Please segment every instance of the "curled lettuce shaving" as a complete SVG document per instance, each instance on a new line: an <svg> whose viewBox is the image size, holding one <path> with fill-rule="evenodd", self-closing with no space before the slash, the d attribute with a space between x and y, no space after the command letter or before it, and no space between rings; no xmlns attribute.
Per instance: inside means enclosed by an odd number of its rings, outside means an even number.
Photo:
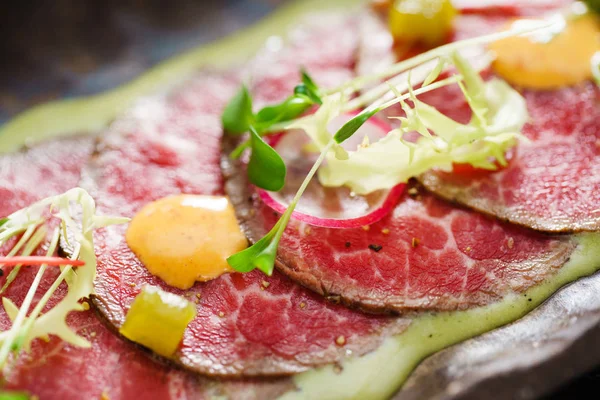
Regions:
<svg viewBox="0 0 600 400"><path fill-rule="evenodd" d="M67 326L66 318L70 312L85 310L80 300L94 293L93 283L96 273L96 260L93 241L93 230L99 228L128 221L128 218L97 216L94 199L82 188L74 188L63 194L47 198L10 215L0 227L0 245L14 236L22 233L31 240L35 235L32 231L43 232L49 209L60 221L60 229L56 230L53 241L49 247L49 254L55 251L59 230L63 238L72 249L71 257L81 259L86 265L75 270L70 266L62 266L60 275L27 316L31 302L27 297L20 308L5 296L2 300L4 307L13 324L10 330L0 333L0 367L4 365L9 351L29 350L32 340L39 338L46 338L50 335L54 335L71 344L82 347L89 347L90 343ZM68 291L65 297L49 311L40 315L44 307L63 280L68 284ZM32 247L25 244L25 252L31 252L41 243L37 240ZM19 241L12 251L16 254L23 245ZM40 280L43 273L44 265L38 273ZM35 293L35 284L29 291Z"/></svg>
<svg viewBox="0 0 600 400"><path fill-rule="evenodd" d="M298 129L303 130L311 139L316 148L314 149L317 153L323 151L330 143L332 136L329 130L329 122L343 113L343 107L346 101L345 96L341 93L337 93L325 97L322 101L322 104L316 112L296 120L287 126L285 130ZM348 155L345 149L341 145L334 144L332 150L338 159L347 159Z"/></svg>
<svg viewBox="0 0 600 400"><path fill-rule="evenodd" d="M517 139L524 139L520 132L528 117L526 103L522 96L505 82L495 78L485 83L473 68L455 52L449 59L464 79L459 84L473 113L471 120L468 124L461 124L444 115L433 107L419 100L409 87L411 106L401 99L400 103L406 115L398 118L402 125L378 141L367 146L361 146L355 151L348 151L347 159L341 160L332 153L328 154L327 162L319 171L319 180L325 186L347 186L357 194L365 194L381 189L387 189L434 168L450 171L453 163L465 163L477 168L493 170L497 168L495 161L502 165L506 164L505 151L516 144ZM417 131L422 136L415 142L405 141L404 134ZM435 79L429 76L428 81Z"/></svg>

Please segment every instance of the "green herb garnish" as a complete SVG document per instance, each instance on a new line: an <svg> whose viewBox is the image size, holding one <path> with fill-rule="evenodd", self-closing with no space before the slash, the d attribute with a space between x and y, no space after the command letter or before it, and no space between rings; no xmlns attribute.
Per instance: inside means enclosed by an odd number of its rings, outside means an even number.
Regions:
<svg viewBox="0 0 600 400"><path fill-rule="evenodd" d="M324 149L299 188L295 196L283 215L270 231L261 239L248 248L229 257L227 261L234 270L245 273L257 269L270 276L274 268L279 243L295 208L300 198L334 143L332 139Z"/></svg>
<svg viewBox="0 0 600 400"><path fill-rule="evenodd" d="M286 168L285 164L280 155L268 144L261 138L255 129L251 125L250 129L251 137L250 141L252 150L250 159L248 165L248 176L250 181L255 185L269 191L279 191L285 185Z"/></svg>
<svg viewBox="0 0 600 400"><path fill-rule="evenodd" d="M95 203L89 194L82 189L74 188L63 194L44 199L10 215L0 229L0 245L4 245L9 240L17 235L23 235L7 256L27 256L41 244L46 236L46 224L48 207L52 210L54 215L60 219L61 227L56 229L47 250L47 255L51 256L56 250L60 233L68 230L73 236L73 251L70 258L82 260L86 266L75 272L71 264L63 266L60 274L31 310L35 295L47 267L41 265L19 309L8 297L2 297L2 304L12 323L10 329L0 333L0 371L4 368L10 354L29 349L31 343L34 339L52 334L75 346L87 347L91 345L86 339L80 336L69 327L66 321L67 316L73 311L80 311L84 309L80 301L83 297L88 297L94 290L93 284L96 270L96 260L93 242L93 229L127 221L129 219L105 217L95 215ZM66 281L68 288L67 294L61 301L42 315L43 309L60 285ZM79 205L81 218L79 222L75 222L72 217L73 205ZM16 276L17 266L9 275L3 291L10 285Z"/></svg>
<svg viewBox="0 0 600 400"><path fill-rule="evenodd" d="M239 158L247 148L252 150L248 170L249 180L257 186L266 190L277 191L283 187L286 174L286 166L281 158L260 136L279 124L293 120L302 114L310 107L316 104L321 104L321 100L318 87L306 71L301 71L302 83L294 88L294 94L277 104L264 107L255 114L252 111L252 99L247 88L244 84L236 95L228 103L222 115L223 126L226 133L232 135L239 135L247 132L251 133L250 138L241 144L229 155L233 158Z"/></svg>
<svg viewBox="0 0 600 400"><path fill-rule="evenodd" d="M372 109L366 109L351 119L342 126L335 135L334 138L337 143L340 144L351 137L364 123L374 115L382 109L380 107L376 107Z"/></svg>
<svg viewBox="0 0 600 400"><path fill-rule="evenodd" d="M247 88L244 84L235 96L230 101L227 105L222 115L222 120L223 126L227 133L233 135L238 135L247 132L250 126L253 122L252 105L252 100Z"/></svg>
<svg viewBox="0 0 600 400"><path fill-rule="evenodd" d="M279 243L299 200L311 179L318 171L321 184L328 186L348 186L354 193L365 194L380 189L390 188L433 167L446 167L454 162L464 162L481 168L495 168L489 157L495 157L500 163L504 162L504 150L513 145L527 116L525 103L519 94L502 81L483 82L477 71L456 53L458 49L551 27L554 23L541 23L539 26L488 35L442 46L391 66L387 71L356 78L342 86L331 90L320 90L306 72L301 73L302 83L295 87L294 94L278 104L264 108L252 116L251 139L234 150L231 156L238 156L247 148L253 148L248 169L250 181L266 190L281 190L285 177L285 166L280 157L275 157L273 150L260 136L282 130L303 129L321 153L290 204L279 220L265 236L250 247L228 258L229 265L236 271L247 272L258 269L269 275L273 272ZM339 145L350 138L375 114L399 102L407 115L400 118L402 126L373 144L350 152ZM418 94L456 83L460 86L473 112L473 119L468 125L459 124L416 98ZM328 123L341 114L362 109L333 135L328 130ZM446 64L453 64L459 70L459 74L437 81ZM413 90L410 74L419 67L425 74L420 78L421 88ZM369 83L394 76L388 81L353 98L353 94L359 92ZM415 143L403 141L403 134L409 131L418 131L423 137ZM315 113L298 118L310 105L320 105ZM226 110L241 109L238 95ZM327 163L324 168L318 169L326 159ZM413 106L405 103L410 99Z"/></svg>

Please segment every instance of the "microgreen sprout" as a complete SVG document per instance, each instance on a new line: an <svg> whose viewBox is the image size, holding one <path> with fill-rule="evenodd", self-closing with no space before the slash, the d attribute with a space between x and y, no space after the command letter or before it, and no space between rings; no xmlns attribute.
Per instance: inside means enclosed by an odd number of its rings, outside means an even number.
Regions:
<svg viewBox="0 0 600 400"><path fill-rule="evenodd" d="M248 248L229 257L227 261L232 268L239 272L249 272L257 268L264 273L271 276L274 268L279 243L294 210L297 204L305 190L329 151L335 143L333 138L325 147L298 190L289 206L281 217L271 230L261 239Z"/></svg>
<svg viewBox="0 0 600 400"><path fill-rule="evenodd" d="M476 167L492 169L496 166L489 158L494 156L500 164L505 163L504 150L514 145L527 118L526 106L522 97L505 83L496 79L484 84L477 70L457 53L458 49L468 48L508 37L550 28L555 22L542 22L538 25L514 29L448 44L393 65L385 71L356 78L337 88L328 90L319 88L306 72L301 73L302 83L295 88L294 94L279 104L268 106L249 117L247 89L233 98L225 110L225 114L239 113L235 118L224 114L224 128L232 134L239 134L238 124L228 126L225 121L249 121L250 138L235 149L231 156L239 157L247 147L253 149L248 168L249 181L266 190L281 190L285 177L285 166L274 150L263 141L260 136L282 130L303 129L321 153L287 209L269 233L250 247L228 258L228 262L233 269L240 272L248 272L257 268L270 276L274 267L279 243L295 208L307 185L317 172L322 186L348 186L354 193L366 194L379 189L388 189L434 167L446 168L454 162L469 163ZM417 95L451 84L458 84L473 112L473 118L468 125L459 124L417 99ZM350 138L374 115L399 103L406 115L398 118L402 126L376 142L353 151L347 151L339 145ZM328 130L328 122L345 112L361 110L332 135ZM437 79L448 64L454 65L459 73L442 80ZM403 135L411 130L421 134L422 138L415 143L404 140ZM369 83L390 77L387 81L350 99L354 93L362 91ZM311 105L319 105L315 113L300 117ZM417 83L421 84L417 90L412 87ZM319 169L326 159L326 165Z"/></svg>
<svg viewBox="0 0 600 400"><path fill-rule="evenodd" d="M223 128L228 135L239 135L250 131L250 138L237 147L231 154L231 158L239 158L246 149L251 149L251 159L248 171L250 181L257 186L266 190L277 191L283 187L286 173L286 167L280 156L260 136L278 124L293 120L305 112L310 106L322 104L319 89L313 80L306 71L302 70L301 75L302 83L296 86L293 94L280 103L264 107L255 114L252 110L252 99L245 85L243 85L236 95L228 103L222 115Z"/></svg>
<svg viewBox="0 0 600 400"><path fill-rule="evenodd" d="M5 256L0 258L0 266L15 265L2 290L6 291L13 280L20 265L40 265L35 277L20 307L15 304L7 297L2 297L2 304L13 325L9 330L0 333L0 371L5 366L10 354L29 349L31 343L34 339L52 334L76 346L89 347L89 342L74 332L66 322L67 315L73 311L82 311L81 299L87 297L94 292L93 284L96 271L96 261L92 234L94 229L114 224L126 222L127 218L96 216L95 211L95 203L89 194L82 189L74 188L63 194L47 198L16 212L5 218L0 228L0 246L12 238L21 235L14 247ZM61 273L34 306L34 298L38 288L48 266L61 266ZM54 230L45 256L31 256L33 252L40 248L46 237L48 222L48 211L61 222ZM65 297L56 304L48 312L41 313L62 282L66 282L68 287ZM60 236L73 248L69 259L55 256ZM76 215L80 216L78 223L74 220L72 208L78 206L80 210ZM69 231L69 237L64 233Z"/></svg>

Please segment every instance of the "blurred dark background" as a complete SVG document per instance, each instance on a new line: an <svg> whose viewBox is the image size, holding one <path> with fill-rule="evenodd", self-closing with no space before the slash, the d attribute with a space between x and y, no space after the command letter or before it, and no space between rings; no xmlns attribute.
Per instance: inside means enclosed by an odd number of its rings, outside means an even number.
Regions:
<svg viewBox="0 0 600 400"><path fill-rule="evenodd" d="M0 9L0 124L19 112L33 105L55 99L92 94L115 87L134 78L156 63L184 51L212 41L259 20L279 5L290 0L42 0L18 1L5 2ZM600 368L566 385L545 400L598 398L597 390L600 385Z"/></svg>
<svg viewBox="0 0 600 400"><path fill-rule="evenodd" d="M286 0L30 0L9 0L0 7L0 124L16 113L35 104L58 98L86 95L112 88L137 76L149 67L167 58L186 50L214 40L260 19Z"/></svg>

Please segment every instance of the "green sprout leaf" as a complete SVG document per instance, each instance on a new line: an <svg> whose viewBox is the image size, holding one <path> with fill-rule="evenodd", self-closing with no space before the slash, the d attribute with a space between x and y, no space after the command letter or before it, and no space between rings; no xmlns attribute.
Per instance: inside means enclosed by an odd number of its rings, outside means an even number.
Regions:
<svg viewBox="0 0 600 400"><path fill-rule="evenodd" d="M281 219L272 229L268 234L251 246L246 249L231 256L227 260L228 264L235 270L239 272L246 273L258 269L267 275L271 277L274 267L278 244L283 232Z"/></svg>
<svg viewBox="0 0 600 400"><path fill-rule="evenodd" d="M292 120L303 113L313 104L312 100L305 96L299 96L295 95L288 98L284 101L276 105L264 107L257 113L255 118L256 124L254 125L257 131L262 132L269 128L276 123Z"/></svg>
<svg viewBox="0 0 600 400"><path fill-rule="evenodd" d="M252 152L248 166L248 176L251 182L255 185L266 190L273 191L279 191L285 185L286 167L284 162L277 152L263 140L254 128L250 126Z"/></svg>
<svg viewBox="0 0 600 400"><path fill-rule="evenodd" d="M245 141L240 144L233 150L232 151L229 156L232 159L236 159L240 158L244 151L248 148L250 148L251 143L250 139Z"/></svg>
<svg viewBox="0 0 600 400"><path fill-rule="evenodd" d="M302 69L301 70L301 75L302 83L308 87L311 91L318 92L318 87L312 78L304 68Z"/></svg>
<svg viewBox="0 0 600 400"><path fill-rule="evenodd" d="M306 71L307 70L302 69L301 72L302 84L295 87L294 92L297 95L303 95L307 97L315 104L322 105L322 99L318 87L314 81Z"/></svg>
<svg viewBox="0 0 600 400"><path fill-rule="evenodd" d="M247 132L253 120L252 107L252 100L248 90L244 84L234 97L233 97L227 105L222 115L222 121L225 131L230 134L237 135Z"/></svg>
<svg viewBox="0 0 600 400"><path fill-rule="evenodd" d="M335 142L333 140L328 143L304 180L290 204L280 219L269 232L261 239L248 248L231 256L227 260L228 264L236 271L244 273L257 269L270 276L274 268L279 243L295 208L300 198L321 164L330 150L334 146Z"/></svg>
<svg viewBox="0 0 600 400"><path fill-rule="evenodd" d="M370 109L366 109L344 124L336 133L334 137L335 140L339 145L349 138L370 118L375 114L380 111L379 107Z"/></svg>
<svg viewBox="0 0 600 400"><path fill-rule="evenodd" d="M322 100L318 94L319 93L317 93L313 91L304 84L299 84L301 85L297 85L294 89L294 92L295 96L301 98L306 98L309 102L310 100L310 104L317 104L321 105L322 104Z"/></svg>

